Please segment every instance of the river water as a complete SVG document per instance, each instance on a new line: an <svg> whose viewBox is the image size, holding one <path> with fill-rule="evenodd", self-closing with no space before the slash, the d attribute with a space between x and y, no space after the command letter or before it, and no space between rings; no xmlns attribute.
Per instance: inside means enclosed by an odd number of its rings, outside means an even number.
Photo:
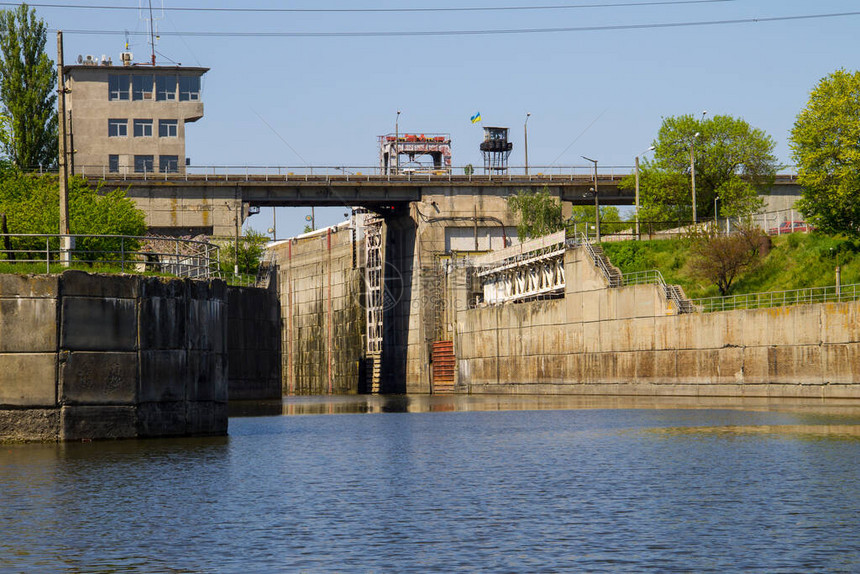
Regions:
<svg viewBox="0 0 860 574"><path fill-rule="evenodd" d="M233 405L229 437L41 445L0 445L0 572L454 572L665 571L859 572L860 566L860 402L684 401L518 397L310 397L285 399L282 403Z"/></svg>

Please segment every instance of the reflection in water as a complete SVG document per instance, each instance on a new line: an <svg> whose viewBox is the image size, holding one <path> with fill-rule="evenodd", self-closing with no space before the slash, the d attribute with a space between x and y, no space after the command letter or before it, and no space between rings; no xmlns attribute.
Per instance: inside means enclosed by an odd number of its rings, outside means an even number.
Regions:
<svg viewBox="0 0 860 574"><path fill-rule="evenodd" d="M732 435L754 434L765 435L792 435L800 437L815 438L821 437L855 439L860 438L860 424L850 424L836 425L830 424L808 425L786 424L784 425L736 426L712 427L690 427L657 429L653 432L668 434L689 434L706 433Z"/></svg>
<svg viewBox="0 0 860 574"><path fill-rule="evenodd" d="M860 571L860 482L856 481L860 458L860 405L850 402L519 396L356 396L348 397L289 397L273 403L233 403L228 437L41 445L0 445L0 572L421 572L628 571L761 572ZM392 413L378 416L280 416L323 414Z"/></svg>
<svg viewBox="0 0 860 574"><path fill-rule="evenodd" d="M763 398L618 396L542 395L315 395L311 396L287 396L279 401L237 401L230 404L230 417L293 415L455 412L558 410L605 409L709 409L789 412L831 415L860 415L860 400L831 400Z"/></svg>

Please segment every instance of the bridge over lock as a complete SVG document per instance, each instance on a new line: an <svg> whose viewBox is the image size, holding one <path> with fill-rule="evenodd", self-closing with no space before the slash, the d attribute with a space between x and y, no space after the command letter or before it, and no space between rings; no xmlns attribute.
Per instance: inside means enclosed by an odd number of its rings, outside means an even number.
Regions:
<svg viewBox="0 0 860 574"><path fill-rule="evenodd" d="M100 167L91 169L82 168L78 171L92 183L128 189L128 193L146 213L148 225L153 229L170 233L199 233L230 236L256 207L290 207L335 206L362 207L381 213L403 210L410 204L431 196L458 197L505 197L520 190L548 190L567 205L635 205L635 192L631 189L619 190L619 184L633 169L623 168L598 174L597 179L582 168L554 168L541 172L537 166L530 174L516 173L513 167L508 173L456 175L451 171L445 173L365 174L361 168L240 168L197 168L180 173L110 173ZM794 175L778 176L773 189L775 194L796 196L799 192Z"/></svg>

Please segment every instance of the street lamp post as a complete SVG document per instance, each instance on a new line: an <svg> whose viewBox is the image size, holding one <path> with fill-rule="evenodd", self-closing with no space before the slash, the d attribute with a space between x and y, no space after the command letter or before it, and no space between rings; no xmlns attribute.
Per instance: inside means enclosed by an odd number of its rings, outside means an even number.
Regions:
<svg viewBox="0 0 860 574"><path fill-rule="evenodd" d="M714 227L715 231L717 230L718 222L718 204L719 196L715 196L714 203Z"/></svg>
<svg viewBox="0 0 860 574"><path fill-rule="evenodd" d="M527 126L528 120L531 114L528 111L526 117L524 124L524 140L525 162L525 175L529 175L528 150L528 137Z"/></svg>
<svg viewBox="0 0 860 574"><path fill-rule="evenodd" d="M399 117L402 112L398 109L396 113L395 132L395 142L394 146L395 156L395 174L399 176Z"/></svg>
<svg viewBox="0 0 860 574"><path fill-rule="evenodd" d="M696 139L700 136L700 132L696 132L693 137L690 144L690 161L691 177L692 199L692 217L693 225L695 225L697 221L696 204L695 174L695 169L694 148Z"/></svg>
<svg viewBox="0 0 860 574"><path fill-rule="evenodd" d="M594 167L594 188L593 188L595 200L595 220L596 240L598 243L601 241L600 228L599 200L598 189L598 174L597 167L598 161L584 156L580 156L585 160L593 163Z"/></svg>
<svg viewBox="0 0 860 574"><path fill-rule="evenodd" d="M640 229L639 213L640 197L639 174L639 158L646 153L655 149L653 145L646 150L642 152L637 156L635 158L635 231L637 240L641 240Z"/></svg>

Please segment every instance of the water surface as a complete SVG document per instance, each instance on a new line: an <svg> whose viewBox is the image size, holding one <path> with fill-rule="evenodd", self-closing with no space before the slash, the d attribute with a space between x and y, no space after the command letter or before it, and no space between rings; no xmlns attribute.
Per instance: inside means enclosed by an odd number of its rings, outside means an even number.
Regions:
<svg viewBox="0 0 860 574"><path fill-rule="evenodd" d="M794 402L489 396L485 397L308 397L234 405L229 437L52 445L0 445L0 572L176 572L355 571L359 572L494 571L773 571L860 571L860 407L854 402Z"/></svg>

